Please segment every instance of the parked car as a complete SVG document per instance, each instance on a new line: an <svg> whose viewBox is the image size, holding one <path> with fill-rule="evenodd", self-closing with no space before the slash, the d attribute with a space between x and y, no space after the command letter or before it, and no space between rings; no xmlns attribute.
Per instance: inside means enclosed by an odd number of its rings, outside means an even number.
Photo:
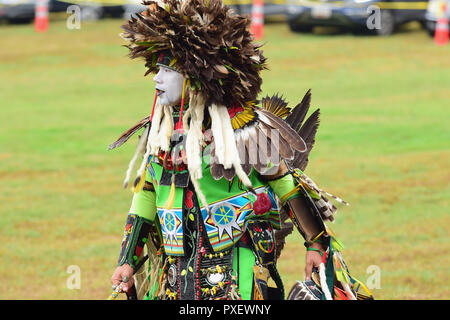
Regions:
<svg viewBox="0 0 450 320"><path fill-rule="evenodd" d="M9 22L18 23L27 23L31 22L34 18L35 14L35 0L0 0L0 20L5 20Z"/></svg>
<svg viewBox="0 0 450 320"><path fill-rule="evenodd" d="M81 16L81 20L97 20L105 17L122 18L124 14L125 10L124 5L110 4L109 5L108 1L85 0L79 1L61 0L63 1L55 0L49 0L50 3L49 6L51 12L66 12L67 8L72 5L76 5L80 6ZM113 3L118 1L110 1Z"/></svg>
<svg viewBox="0 0 450 320"><path fill-rule="evenodd" d="M280 15L285 16L287 7L286 4L287 1L283 0L263 0L264 4L264 16L269 16ZM223 3L228 6L233 8L236 13L242 15L251 15L253 2L252 0L223 0Z"/></svg>
<svg viewBox="0 0 450 320"><path fill-rule="evenodd" d="M421 0L397 1L389 0L385 1L373 0L347 0L343 1L323 0L288 0L287 15L288 23L292 31L303 32L311 32L314 26L327 26L342 27L358 31L369 31L378 35L391 35L399 25L412 21L418 21L424 24L426 7L425 5L427 1Z"/></svg>
<svg viewBox="0 0 450 320"><path fill-rule="evenodd" d="M435 34L435 30L438 18L439 19L443 14L446 18L449 23L449 29L450 27L450 0L430 0L428 4L427 10L425 14L425 27L429 35L433 37ZM446 11L443 11L443 6L444 2L446 5Z"/></svg>

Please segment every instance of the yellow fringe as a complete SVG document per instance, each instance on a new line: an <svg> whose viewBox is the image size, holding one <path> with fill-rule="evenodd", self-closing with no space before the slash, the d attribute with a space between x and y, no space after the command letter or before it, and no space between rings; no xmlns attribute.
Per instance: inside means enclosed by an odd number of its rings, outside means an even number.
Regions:
<svg viewBox="0 0 450 320"><path fill-rule="evenodd" d="M133 191L136 193L137 193L142 190L143 187L145 183L146 177L146 173L147 169L145 169L141 177L139 183L135 186Z"/></svg>
<svg viewBox="0 0 450 320"><path fill-rule="evenodd" d="M165 207L166 210L169 210L173 208L175 197L175 189L174 177L173 179L170 191L169 196L166 202Z"/></svg>

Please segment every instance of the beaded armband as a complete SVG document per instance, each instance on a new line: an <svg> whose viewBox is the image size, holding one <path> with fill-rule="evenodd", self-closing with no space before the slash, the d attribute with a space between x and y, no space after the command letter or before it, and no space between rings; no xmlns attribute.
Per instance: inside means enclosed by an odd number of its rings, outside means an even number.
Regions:
<svg viewBox="0 0 450 320"><path fill-rule="evenodd" d="M142 254L144 246L148 239L150 231L151 231L152 223L148 220L137 215L133 214L129 214L127 218L123 239L122 240L121 249L118 261L118 267L124 264L128 264L132 267L134 271L139 262L142 258Z"/></svg>

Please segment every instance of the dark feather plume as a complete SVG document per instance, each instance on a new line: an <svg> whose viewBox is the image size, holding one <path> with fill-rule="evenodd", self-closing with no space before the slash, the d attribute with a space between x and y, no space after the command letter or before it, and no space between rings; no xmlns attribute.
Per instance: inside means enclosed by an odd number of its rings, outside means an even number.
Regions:
<svg viewBox="0 0 450 320"><path fill-rule="evenodd" d="M320 117L320 109L318 109L313 113L312 113L302 126L298 134L304 139L308 149L305 153L296 153L293 161L294 167L298 168L303 171L304 171L308 163L308 159L310 152L314 146L315 140L315 136L319 126L320 122L319 115Z"/></svg>
<svg viewBox="0 0 450 320"><path fill-rule="evenodd" d="M223 169L223 176L226 180L230 181L234 178L235 174L235 170L234 167L232 167L228 169Z"/></svg>
<svg viewBox="0 0 450 320"><path fill-rule="evenodd" d="M286 122L296 131L298 131L309 109L311 100L311 89L309 89L304 96L301 102L294 107L289 115L286 119Z"/></svg>
<svg viewBox="0 0 450 320"><path fill-rule="evenodd" d="M303 171L306 167L308 163L308 158L315 142L315 136L319 126L319 122L320 110L318 109L310 115L308 119L303 123L304 120L309 110L311 102L311 89L309 89L304 96L299 104L296 105L286 119L286 121L293 129L297 131L299 135L305 142L307 149L305 152L301 152L295 151L293 159L287 161L291 168L298 168Z"/></svg>
<svg viewBox="0 0 450 320"><path fill-rule="evenodd" d="M222 164L219 164L216 156L215 155L215 144L213 140L210 145L211 146L210 161L210 171L212 176L215 180L219 180L223 177L224 173L224 169Z"/></svg>

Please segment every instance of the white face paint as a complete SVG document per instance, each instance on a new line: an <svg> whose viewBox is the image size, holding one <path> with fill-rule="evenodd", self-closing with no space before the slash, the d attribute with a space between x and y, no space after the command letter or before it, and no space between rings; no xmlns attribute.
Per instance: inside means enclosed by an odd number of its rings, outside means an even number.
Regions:
<svg viewBox="0 0 450 320"><path fill-rule="evenodd" d="M157 94L161 105L168 105L172 106L177 104L181 102L183 83L184 78L182 74L178 72L168 68L160 66L159 71L154 78L156 85Z"/></svg>

